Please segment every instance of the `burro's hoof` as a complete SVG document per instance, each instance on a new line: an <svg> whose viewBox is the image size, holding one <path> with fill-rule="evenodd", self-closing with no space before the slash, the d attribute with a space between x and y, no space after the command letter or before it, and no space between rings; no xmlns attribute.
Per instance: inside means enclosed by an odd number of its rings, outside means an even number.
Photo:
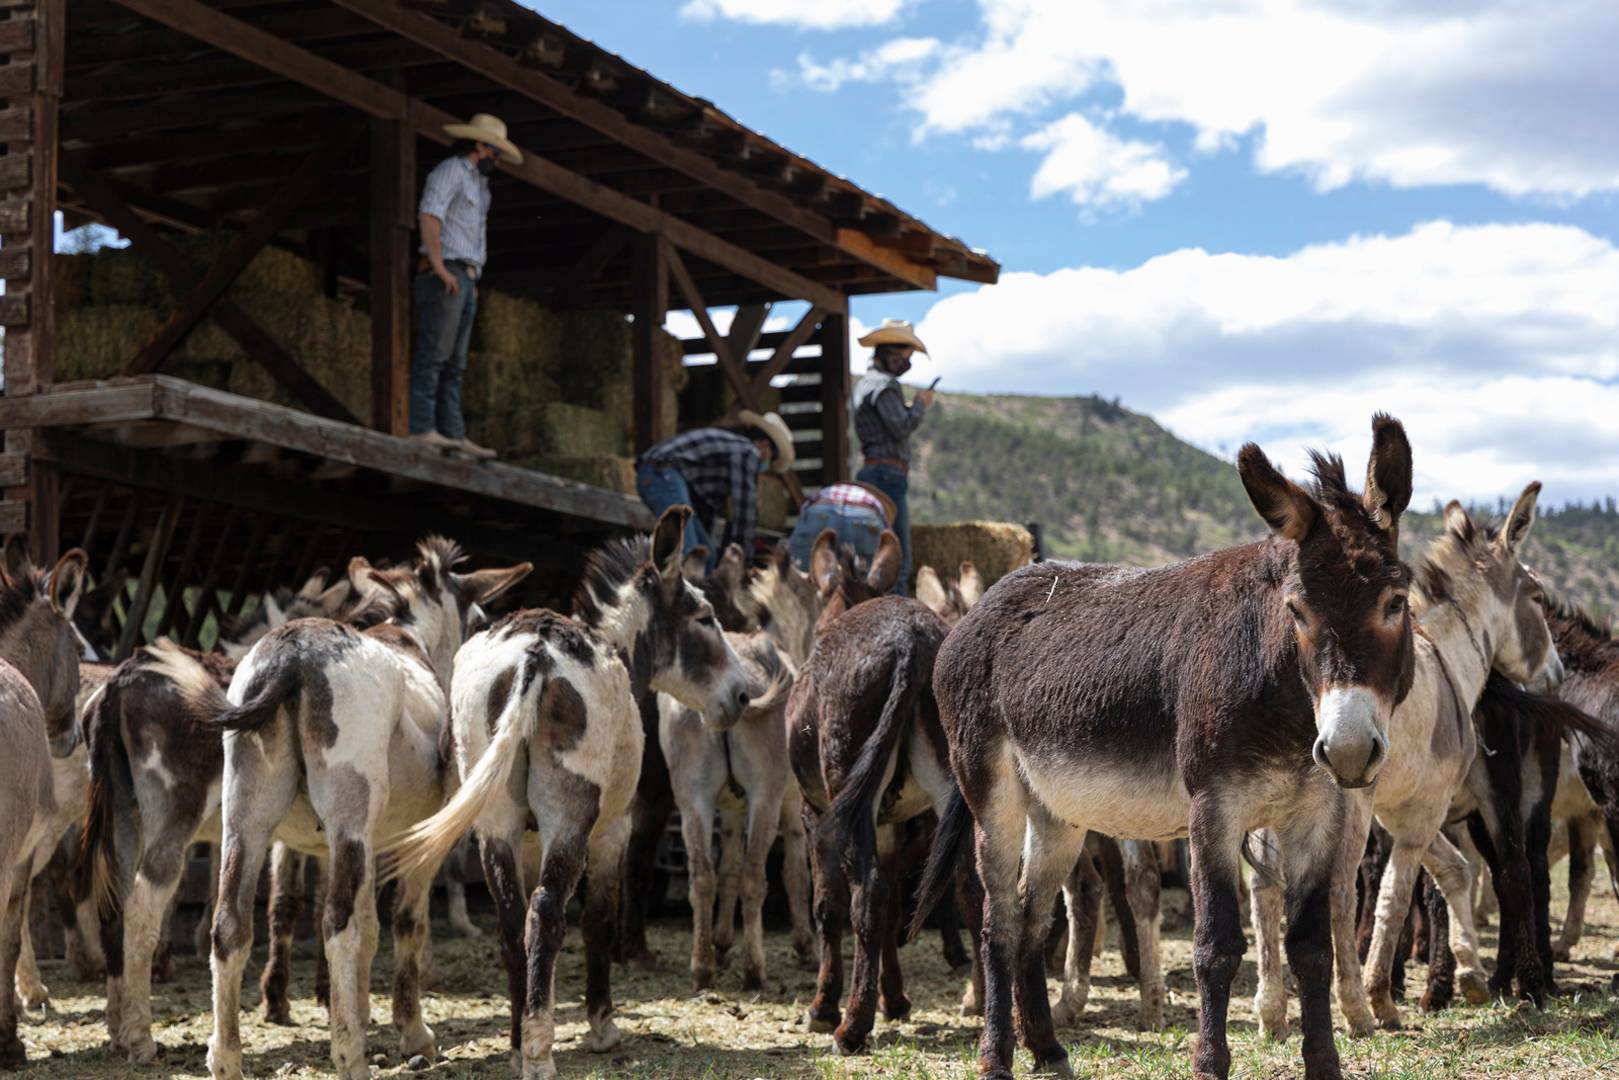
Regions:
<svg viewBox="0 0 1619 1080"><path fill-rule="evenodd" d="M1468 971L1457 974L1457 985L1464 999L1468 1004L1478 1006L1489 1002L1491 995L1487 979L1483 974L1477 971Z"/></svg>
<svg viewBox="0 0 1619 1080"><path fill-rule="evenodd" d="M623 1034L611 1018L593 1026L586 1036L585 1043L587 1049L594 1053L602 1053L615 1048L622 1042Z"/></svg>
<svg viewBox="0 0 1619 1080"><path fill-rule="evenodd" d="M1033 1071L1034 1075L1061 1078L1065 1079L1074 1077L1074 1072L1066 1054L1043 1061L1036 1062Z"/></svg>
<svg viewBox="0 0 1619 1080"><path fill-rule="evenodd" d="M812 1010L806 1013L807 1026L810 1032L822 1034L830 1033L836 1030L841 1022L841 1016L837 1011L829 1014L818 1014Z"/></svg>

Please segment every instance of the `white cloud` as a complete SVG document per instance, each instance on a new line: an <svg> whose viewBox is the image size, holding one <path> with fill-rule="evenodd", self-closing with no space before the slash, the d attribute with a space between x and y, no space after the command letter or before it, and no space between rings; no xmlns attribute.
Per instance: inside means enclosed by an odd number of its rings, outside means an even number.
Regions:
<svg viewBox="0 0 1619 1080"><path fill-rule="evenodd" d="M1509 194L1568 198L1619 188L1619 69L1612 50L1619 37L1619 5L1609 0L1496 0L1465 5L1429 0L1395 4L1371 0L985 0L979 0L980 25L968 39L938 51L924 78L913 78L906 99L920 114L922 132L975 133L1102 90L1123 95L1119 112L1140 121L1191 125L1199 148L1208 151L1256 133L1255 163L1265 171L1300 170L1325 189L1360 178L1408 186L1479 183Z"/></svg>
<svg viewBox="0 0 1619 1080"><path fill-rule="evenodd" d="M917 328L936 358L918 357L917 380L943 375L945 388L1038 393L1099 393L1156 416L1183 437L1216 451L1256 438L1295 472L1303 470L1303 446L1363 447L1370 413L1384 408L1406 421L1416 448L1420 499L1490 496L1538 476L1554 500L1611 493L1619 469L1619 288L1619 248L1578 228L1546 224L1461 226L1436 221L1397 236L1363 236L1275 257L1180 250L1126 270L1077 267L1047 274L1007 273L999 284L939 300Z"/></svg>
<svg viewBox="0 0 1619 1080"><path fill-rule="evenodd" d="M853 59L836 59L824 64L817 64L807 53L798 57L799 77L809 89L823 92L835 92L848 82L869 83L887 81L906 83L922 78L925 63L938 54L941 46L937 38L896 38Z"/></svg>
<svg viewBox="0 0 1619 1080"><path fill-rule="evenodd" d="M1186 170L1171 162L1162 146L1142 141L1121 139L1075 112L1025 137L1018 143L1022 148L1046 152L1031 182L1031 193L1037 200L1066 190L1074 203L1083 207L1134 206L1166 197L1186 176Z"/></svg>
<svg viewBox="0 0 1619 1080"><path fill-rule="evenodd" d="M755 24L780 25L822 30L879 26L893 21L910 0L689 0L680 10L683 17L702 20L726 19Z"/></svg>

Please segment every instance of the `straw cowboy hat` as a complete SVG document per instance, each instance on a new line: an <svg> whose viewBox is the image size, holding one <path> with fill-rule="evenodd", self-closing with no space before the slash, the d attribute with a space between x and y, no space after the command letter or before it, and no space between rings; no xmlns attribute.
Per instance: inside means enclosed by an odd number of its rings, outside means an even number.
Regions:
<svg viewBox="0 0 1619 1080"><path fill-rule="evenodd" d="M446 124L443 129L446 135L458 139L466 139L486 144L496 148L504 160L511 164L522 164L523 154L507 137L507 125L500 119L490 114L480 113L473 116L469 124Z"/></svg>
<svg viewBox="0 0 1619 1080"><path fill-rule="evenodd" d="M850 483L874 496L882 506L887 524L892 528L897 514L897 507L891 497L874 485L867 482L855 480Z"/></svg>
<svg viewBox="0 0 1619 1080"><path fill-rule="evenodd" d="M791 432L779 414L771 412L762 415L753 411L744 409L739 411L738 418L743 425L756 428L764 432L775 446L776 455L771 467L772 471L779 474L784 474L790 469L795 457L795 452Z"/></svg>
<svg viewBox="0 0 1619 1080"><path fill-rule="evenodd" d="M874 347L887 344L908 346L921 353L928 354L928 350L916 335L913 326L909 321L894 319L885 319L879 327L858 339L860 345L866 347Z"/></svg>

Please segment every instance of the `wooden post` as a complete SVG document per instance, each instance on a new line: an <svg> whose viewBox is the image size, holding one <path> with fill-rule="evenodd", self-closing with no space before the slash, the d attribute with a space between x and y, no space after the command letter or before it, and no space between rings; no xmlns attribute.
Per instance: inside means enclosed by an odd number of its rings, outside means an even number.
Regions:
<svg viewBox="0 0 1619 1080"><path fill-rule="evenodd" d="M371 207L370 212L370 296L372 331L372 397L371 422L374 429L396 435L408 434L408 392L410 368L410 277L411 241L414 225L415 137L408 125L397 120L372 119L370 130Z"/></svg>
<svg viewBox="0 0 1619 1080"><path fill-rule="evenodd" d="M849 366L849 334L847 316L842 313L830 313L822 321L819 337L822 348L821 388L823 449L822 484L838 483L849 479L849 408L852 389Z"/></svg>
<svg viewBox="0 0 1619 1080"><path fill-rule="evenodd" d="M634 239L631 293L631 307L634 320L631 330L632 346L632 387L634 448L638 456L661 439L664 374L661 361L659 337L669 304L668 243L655 234L643 234Z"/></svg>
<svg viewBox="0 0 1619 1080"><path fill-rule="evenodd" d="M11 53L0 69L11 111L27 115L28 135L7 143L0 167L6 189L0 193L0 269L6 280L5 294L0 299L0 325L5 326L4 357L5 391L8 396L30 394L51 382L55 323L53 280L54 215L56 203L58 109L62 91L66 6L59 0L12 3L7 26L29 21L33 32L7 35ZM7 502L25 504L27 511L4 515L5 519L28 530L31 557L42 565L55 558L59 547L58 482L56 471L37 457L43 435L28 431L6 432L5 451L25 454L24 484L7 492Z"/></svg>

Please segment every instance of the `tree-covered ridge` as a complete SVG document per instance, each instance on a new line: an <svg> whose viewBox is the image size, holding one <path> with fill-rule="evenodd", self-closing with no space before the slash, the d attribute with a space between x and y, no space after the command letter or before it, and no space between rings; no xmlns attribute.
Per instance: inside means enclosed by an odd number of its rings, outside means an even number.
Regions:
<svg viewBox="0 0 1619 1080"><path fill-rule="evenodd" d="M1178 439L1150 418L1098 397L1046 397L942 394L917 435L911 502L914 519L923 522L986 519L1041 522L1053 556L1139 565L1154 565L1261 537L1264 528L1251 508L1232 464ZM1612 497L1595 506L1553 506L1556 492L1548 492L1525 557L1553 587L1601 615L1619 609L1619 508ZM1438 505L1406 515L1401 543L1407 559L1416 558L1441 527ZM1471 509L1483 520L1504 512L1517 492L1503 493L1499 504Z"/></svg>

